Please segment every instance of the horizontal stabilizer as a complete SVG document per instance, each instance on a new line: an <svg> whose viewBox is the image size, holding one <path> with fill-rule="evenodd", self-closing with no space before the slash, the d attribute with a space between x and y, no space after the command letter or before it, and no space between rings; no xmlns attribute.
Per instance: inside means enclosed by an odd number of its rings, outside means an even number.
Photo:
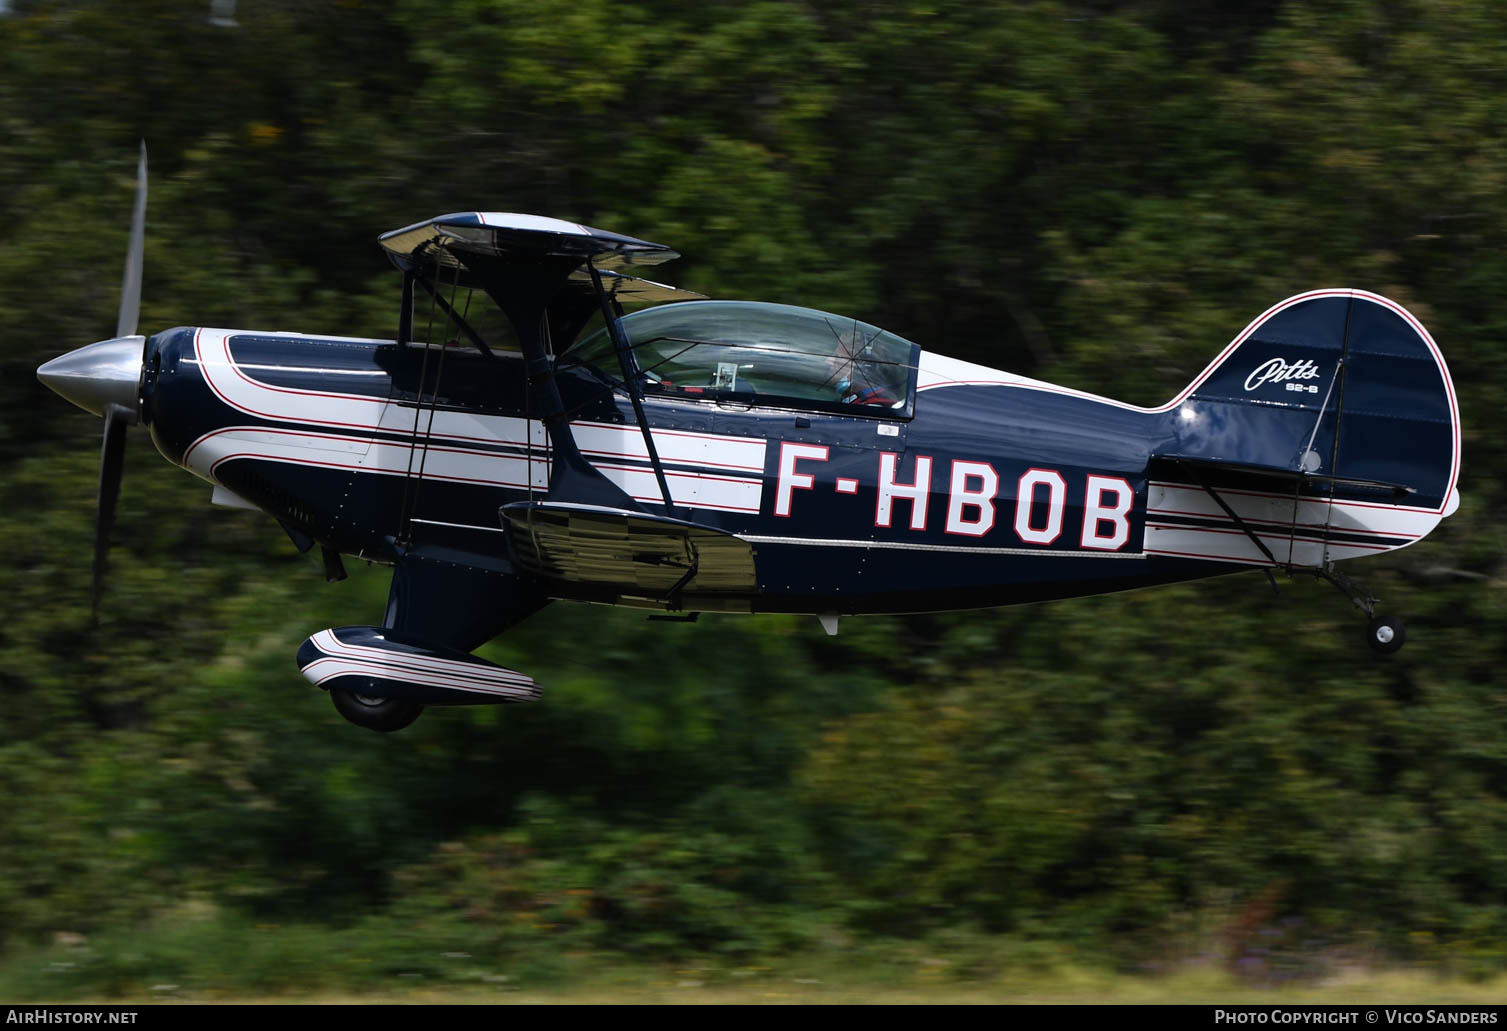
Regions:
<svg viewBox="0 0 1507 1031"><path fill-rule="evenodd" d="M1169 455L1153 455L1151 459L1154 474L1158 465L1165 465L1175 469L1180 467L1195 476L1210 479L1218 485L1237 485L1244 481L1254 481L1250 485L1273 489L1285 485L1289 488L1296 488L1298 493L1309 493L1331 489L1389 494L1399 498L1416 493L1416 488L1396 483L1332 476L1280 467Z"/></svg>
<svg viewBox="0 0 1507 1031"><path fill-rule="evenodd" d="M541 689L530 677L463 652L427 642L383 628L364 626L325 629L309 637L299 649L297 660L303 676L317 686L377 698L399 698L431 705L489 704L538 700Z"/></svg>
<svg viewBox="0 0 1507 1031"><path fill-rule="evenodd" d="M524 570L544 578L567 583L599 585L646 597L673 599L683 593L747 593L757 588L752 546L737 536L715 528L640 512L557 502L517 503L502 506L501 516L510 533L514 559Z"/></svg>
<svg viewBox="0 0 1507 1031"><path fill-rule="evenodd" d="M1150 466L1145 545L1146 554L1284 567L1323 568L1334 561L1374 554L1412 544L1436 525L1440 514L1411 505L1413 489L1401 484L1329 476L1269 466L1155 455Z"/></svg>

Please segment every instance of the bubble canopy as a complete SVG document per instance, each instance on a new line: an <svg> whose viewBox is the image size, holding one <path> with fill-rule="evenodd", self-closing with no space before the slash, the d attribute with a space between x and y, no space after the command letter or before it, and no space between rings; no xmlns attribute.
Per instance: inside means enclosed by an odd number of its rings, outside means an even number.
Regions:
<svg viewBox="0 0 1507 1031"><path fill-rule="evenodd" d="M645 395L678 397L687 400L739 400L785 407L829 409L855 415L909 417L914 396L917 344L853 318L791 305L741 301L697 301L658 306L621 318ZM578 341L565 355L565 361L588 366L611 375L618 367L611 337L604 327Z"/></svg>

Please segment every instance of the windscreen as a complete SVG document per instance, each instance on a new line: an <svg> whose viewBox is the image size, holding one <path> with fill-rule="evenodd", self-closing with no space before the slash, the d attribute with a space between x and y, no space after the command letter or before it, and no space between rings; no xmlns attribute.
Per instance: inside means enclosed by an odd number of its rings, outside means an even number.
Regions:
<svg viewBox="0 0 1507 1031"><path fill-rule="evenodd" d="M850 406L894 412L907 410L915 344L864 322L816 310L761 302L707 301L660 306L629 315L622 320L646 393L687 397L736 397L809 407ZM617 363L609 333L603 328L580 341L566 356L604 370L616 370Z"/></svg>

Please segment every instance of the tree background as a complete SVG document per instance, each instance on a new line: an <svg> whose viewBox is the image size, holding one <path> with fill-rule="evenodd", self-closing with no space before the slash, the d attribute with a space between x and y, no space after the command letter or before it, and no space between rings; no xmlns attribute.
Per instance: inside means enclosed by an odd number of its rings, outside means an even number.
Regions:
<svg viewBox="0 0 1507 1031"><path fill-rule="evenodd" d="M211 24L208 0L13 0L0 25L0 515L8 548L0 583L0 964L46 971L57 991L129 991L158 978L281 986L415 970L434 978L558 975L579 955L735 965L795 954L869 955L925 942L958 977L1045 955L1152 970L1191 956L1263 978L1320 972L1359 957L1491 974L1507 957L1507 687L1504 683L1503 436L1507 410L1507 30L1487 0L1001 3L913 0L826 3L561 0L240 0L233 27ZM1353 285L1397 298L1428 324L1450 363L1466 428L1461 509L1423 544L1366 565L1367 583L1409 619L1411 645L1388 660L1364 650L1354 610L1320 583L1294 580L1275 599L1259 573L1117 597L955 615L851 619L831 641L808 619L715 617L685 628L614 610L554 605L483 652L546 685L540 706L434 712L390 739L351 728L295 673L293 651L315 629L376 619L387 589L381 568L329 587L264 516L209 507L206 485L165 467L141 433L132 438L101 625L89 626L88 575L100 424L36 383L38 363L113 332L139 139L152 155L142 329L193 324L391 336L398 282L373 242L377 233L447 211L478 208L546 213L670 243L686 255L668 278L714 296L779 300L853 314L942 352L1146 405L1171 397L1257 312L1302 289Z"/></svg>

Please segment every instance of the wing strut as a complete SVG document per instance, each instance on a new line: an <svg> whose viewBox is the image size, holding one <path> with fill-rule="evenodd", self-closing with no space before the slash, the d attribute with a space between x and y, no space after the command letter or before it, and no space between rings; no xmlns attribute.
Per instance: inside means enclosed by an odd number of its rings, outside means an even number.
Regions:
<svg viewBox="0 0 1507 1031"><path fill-rule="evenodd" d="M575 440L556 380L554 357L548 348L548 306L583 260L582 255L537 253L494 254L466 251L467 266L513 324L525 362L529 406L543 424L551 445L549 499L635 512L645 512L641 505L586 461Z"/></svg>
<svg viewBox="0 0 1507 1031"><path fill-rule="evenodd" d="M668 515L675 519L676 513L663 469L643 407L641 389L632 367L631 349L618 317L604 287L600 272L593 259L589 258L585 263L601 308L602 315L614 343L622 373L659 487ZM694 575L694 566L686 579Z"/></svg>

